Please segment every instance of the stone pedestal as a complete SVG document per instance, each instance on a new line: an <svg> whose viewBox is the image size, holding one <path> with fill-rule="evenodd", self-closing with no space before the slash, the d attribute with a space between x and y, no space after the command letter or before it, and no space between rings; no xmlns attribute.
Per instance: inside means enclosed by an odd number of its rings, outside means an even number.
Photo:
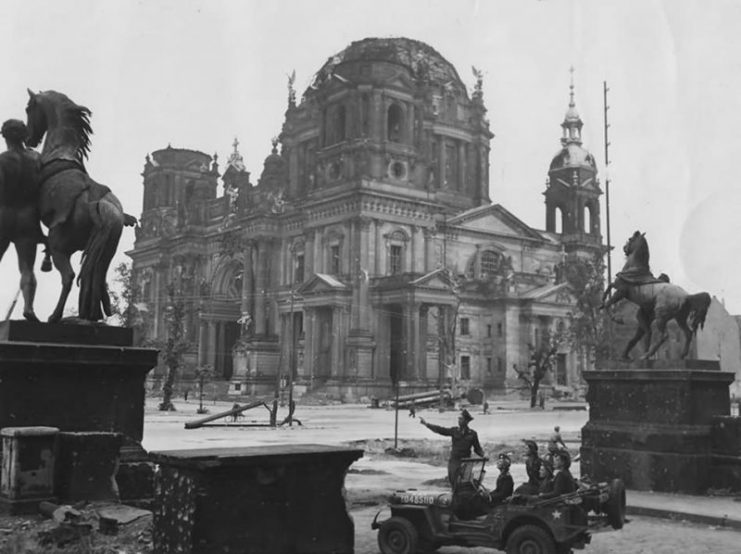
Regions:
<svg viewBox="0 0 741 554"><path fill-rule="evenodd" d="M116 502L120 500L116 476L119 464L122 437L119 433L87 432L82 433L60 432L58 438L54 484L56 496L64 503L74 503L78 501L111 501Z"/></svg>
<svg viewBox="0 0 741 554"><path fill-rule="evenodd" d="M56 498L53 496L55 457L55 445L59 429L51 427L20 427L18 428L3 428L1 432L3 452L2 475L0 481L0 508L3 512L14 514L37 513L40 501L56 502Z"/></svg>
<svg viewBox="0 0 741 554"><path fill-rule="evenodd" d="M628 488L670 492L702 493L710 486L713 456L712 425L715 416L728 414L730 409L729 386L734 379L733 373L719 371L718 362L700 361L659 360L626 363L610 362L598 370L583 373L589 387L587 398L590 408L590 419L582 430L581 473L600 482L616 477L622 478Z"/></svg>
<svg viewBox="0 0 741 554"><path fill-rule="evenodd" d="M132 333L130 329L97 325L33 323L24 321L0 322L0 427L49 426L68 432L102 432L123 434L121 466L125 472L128 452L141 452L143 429L146 374L157 364L157 350L131 347Z"/></svg>
<svg viewBox="0 0 741 554"><path fill-rule="evenodd" d="M354 525L347 512L343 493L345 474L349 466L363 455L362 450L316 445L279 445L275 446L184 450L150 453L159 466L156 482L154 521L154 550L158 552L207 553L239 552L243 554L277 552L301 554L352 553L354 549Z"/></svg>

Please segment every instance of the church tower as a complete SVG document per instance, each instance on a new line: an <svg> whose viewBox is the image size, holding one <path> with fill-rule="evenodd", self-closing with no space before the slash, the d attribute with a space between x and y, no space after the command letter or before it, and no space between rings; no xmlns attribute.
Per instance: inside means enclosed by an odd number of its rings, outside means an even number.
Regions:
<svg viewBox="0 0 741 554"><path fill-rule="evenodd" d="M595 159L582 145L582 131L583 123L576 108L574 97L573 68L572 69L569 105L561 125L563 132L561 140L561 148L550 164L545 194L546 214L546 231L562 235L562 239L566 246L593 246L601 244L601 231L599 198L602 193L599 184Z"/></svg>

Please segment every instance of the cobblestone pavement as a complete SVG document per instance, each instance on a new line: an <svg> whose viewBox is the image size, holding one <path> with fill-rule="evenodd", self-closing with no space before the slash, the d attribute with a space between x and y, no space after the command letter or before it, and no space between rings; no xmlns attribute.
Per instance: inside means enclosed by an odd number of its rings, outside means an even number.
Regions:
<svg viewBox="0 0 741 554"><path fill-rule="evenodd" d="M632 517L630 523L621 531L599 533L593 536L591 544L583 551L574 551L586 554L737 554L741 551L741 532L728 529L722 529L682 522L676 522L646 517ZM377 546L377 532L369 528L378 508L364 508L350 512L355 522L356 537L355 554L376 554L380 552ZM493 554L500 551L486 548L472 548L446 547L439 550L439 554Z"/></svg>

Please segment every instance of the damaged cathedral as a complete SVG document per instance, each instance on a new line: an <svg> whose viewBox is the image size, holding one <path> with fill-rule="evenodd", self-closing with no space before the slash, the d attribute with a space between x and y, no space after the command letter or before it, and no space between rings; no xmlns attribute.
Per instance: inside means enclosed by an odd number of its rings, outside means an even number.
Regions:
<svg viewBox="0 0 741 554"><path fill-rule="evenodd" d="M490 130L484 106L481 73L470 95L454 67L429 45L405 38L372 38L354 42L321 66L309 88L297 99L291 78L284 125L255 183L244 164L237 140L221 174L216 156L168 146L147 156L143 174L143 213L131 256L141 304L149 311L148 338L165 338L169 288L184 304L183 332L187 340L183 371L185 377L206 366L232 395L271 392L279 379L291 378L296 390L324 391L331 396L386 396L397 378L407 392L431 390L445 385L503 390L517 385L517 368L527 368L531 347L565 326L576 299L562 272L566 261L603 252L596 161L581 145L582 122L575 107L573 91L563 124L560 149L549 165L544 161L545 229L533 229L489 197ZM577 386L587 358L563 341L558 347L550 378L554 385Z"/></svg>

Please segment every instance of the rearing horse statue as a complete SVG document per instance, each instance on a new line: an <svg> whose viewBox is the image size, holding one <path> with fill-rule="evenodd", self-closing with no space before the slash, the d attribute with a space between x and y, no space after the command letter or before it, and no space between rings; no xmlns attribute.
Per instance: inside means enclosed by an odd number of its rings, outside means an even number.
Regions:
<svg viewBox="0 0 741 554"><path fill-rule="evenodd" d="M654 355L658 349L668 339L667 325L670 320L675 319L686 337L681 355L683 359L688 355L691 341L698 329L703 327L711 299L707 291L691 295L679 286L669 283L665 274L656 279L650 271L648 244L643 233L636 231L624 245L623 250L627 258L622 271L617 274L615 279L607 288L603 296L603 308L608 308L622 299L626 299L640 307L637 315L639 326L634 336L628 343L623 354L623 359L629 359L629 353L638 341L646 335L646 352L642 358L647 359ZM651 329L654 321L661 336L655 343L651 344ZM606 301L609 291L614 288L616 292Z"/></svg>
<svg viewBox="0 0 741 554"><path fill-rule="evenodd" d="M136 219L124 213L118 198L109 189L90 178L84 166L89 150L91 128L89 122L90 110L73 102L66 95L53 91L34 93L29 90L29 100L26 108L28 135L27 145L36 147L46 135L41 154L39 213L41 220L48 228L48 249L54 264L61 274L62 290L56 306L48 321L52 322L60 320L75 277L70 261L72 253L83 251L78 282L80 286L78 314L81 319L96 321L112 313L106 282L106 274L117 248L124 225L135 225Z"/></svg>

